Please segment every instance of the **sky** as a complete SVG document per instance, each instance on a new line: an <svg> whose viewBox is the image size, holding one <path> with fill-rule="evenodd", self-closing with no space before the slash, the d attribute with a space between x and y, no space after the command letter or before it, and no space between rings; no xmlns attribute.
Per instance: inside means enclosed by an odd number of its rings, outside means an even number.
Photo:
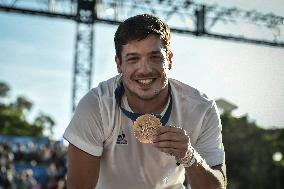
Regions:
<svg viewBox="0 0 284 189"><path fill-rule="evenodd" d="M172 47L174 55L173 68L170 72L170 77L175 78L198 89L214 99L223 98L239 107L234 112L235 116L248 115L249 119L263 128L284 127L284 48L271 47L205 38L199 38L182 34L172 34ZM55 138L60 139L72 116L71 105L73 66L75 42L75 23L71 21L0 12L0 81L6 82L12 88L8 99L13 100L20 95L26 96L34 105L29 117L31 119L40 112L50 115L56 121ZM113 43L113 36L117 26L102 24L95 24L94 47L94 65L92 87L96 87L100 82L117 74L114 59L115 53ZM219 1L217 5L228 7L234 6L247 10L253 9L265 13L273 13L280 16L284 16L284 0L272 0L268 3L263 0L248 1L242 0ZM236 26L231 30L255 30L244 26ZM218 1L205 1L211 5ZM283 40L284 29L281 34ZM224 29L220 25L220 31Z"/></svg>

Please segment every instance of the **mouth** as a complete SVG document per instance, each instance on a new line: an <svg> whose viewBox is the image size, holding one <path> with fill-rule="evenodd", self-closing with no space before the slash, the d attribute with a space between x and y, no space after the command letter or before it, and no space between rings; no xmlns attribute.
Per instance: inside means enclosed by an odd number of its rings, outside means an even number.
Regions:
<svg viewBox="0 0 284 189"><path fill-rule="evenodd" d="M152 84L156 79L154 78L150 78L152 79L139 79L135 80L137 83L143 86L148 86Z"/></svg>

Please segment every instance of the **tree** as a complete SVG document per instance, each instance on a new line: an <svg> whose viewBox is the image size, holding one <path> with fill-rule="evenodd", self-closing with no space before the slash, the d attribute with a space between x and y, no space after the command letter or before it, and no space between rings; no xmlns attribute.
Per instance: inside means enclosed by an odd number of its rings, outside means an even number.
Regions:
<svg viewBox="0 0 284 189"><path fill-rule="evenodd" d="M42 113L36 116L35 120L30 123L27 119L27 117L31 110L33 106L32 102L23 96L18 96L14 102L4 103L1 99L7 97L10 89L8 85L4 82L0 82L0 130L0 134L9 135L15 135L20 136L24 135L27 136L31 136L44 137L44 130L48 130L51 135L53 135L53 130L55 123L51 117Z"/></svg>
<svg viewBox="0 0 284 189"><path fill-rule="evenodd" d="M254 123L249 122L247 116L239 118L232 117L231 115L225 113L221 115L223 127L223 141L226 153L226 159L228 182L228 188L233 189L259 189L276 188L276 179L278 174L275 170L276 168L280 170L280 175L283 175L284 171L284 166L282 166L283 161L276 166L272 159L272 154L278 151L284 153L284 146L283 137L284 129L279 129L269 130L260 128ZM281 185L284 186L283 178Z"/></svg>
<svg viewBox="0 0 284 189"><path fill-rule="evenodd" d="M52 118L42 113L41 113L35 118L34 122L34 126L35 125L39 127L43 127L42 126L47 129L51 136L54 134L53 128L54 128L55 123L52 119Z"/></svg>
<svg viewBox="0 0 284 189"><path fill-rule="evenodd" d="M0 82L0 97L4 97L7 96L8 93L10 89L8 85L2 82Z"/></svg>

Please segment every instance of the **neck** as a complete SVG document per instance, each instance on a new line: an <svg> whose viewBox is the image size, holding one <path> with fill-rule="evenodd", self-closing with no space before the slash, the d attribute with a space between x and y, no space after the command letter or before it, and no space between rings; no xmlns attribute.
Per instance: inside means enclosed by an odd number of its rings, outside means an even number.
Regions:
<svg viewBox="0 0 284 189"><path fill-rule="evenodd" d="M125 93L127 97L128 103L131 109L135 112L144 114L148 113L159 114L163 111L167 103L168 99L168 87L167 87L163 90L162 90L160 94L154 98L149 100L145 100L131 94L126 90Z"/></svg>

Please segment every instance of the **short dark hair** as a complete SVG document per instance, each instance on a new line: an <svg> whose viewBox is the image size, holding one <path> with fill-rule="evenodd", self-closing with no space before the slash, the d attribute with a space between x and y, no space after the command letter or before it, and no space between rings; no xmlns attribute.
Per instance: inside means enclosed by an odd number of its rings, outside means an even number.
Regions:
<svg viewBox="0 0 284 189"><path fill-rule="evenodd" d="M152 15L147 14L143 14L141 15L137 15L133 17L130 17L120 24L115 34L114 39L116 54L121 61L121 56L122 46L133 40L142 40L149 36L150 35L154 35L158 36L161 40L166 50L166 52L170 51L170 29L167 24L166 24L160 19L159 18Z"/></svg>

